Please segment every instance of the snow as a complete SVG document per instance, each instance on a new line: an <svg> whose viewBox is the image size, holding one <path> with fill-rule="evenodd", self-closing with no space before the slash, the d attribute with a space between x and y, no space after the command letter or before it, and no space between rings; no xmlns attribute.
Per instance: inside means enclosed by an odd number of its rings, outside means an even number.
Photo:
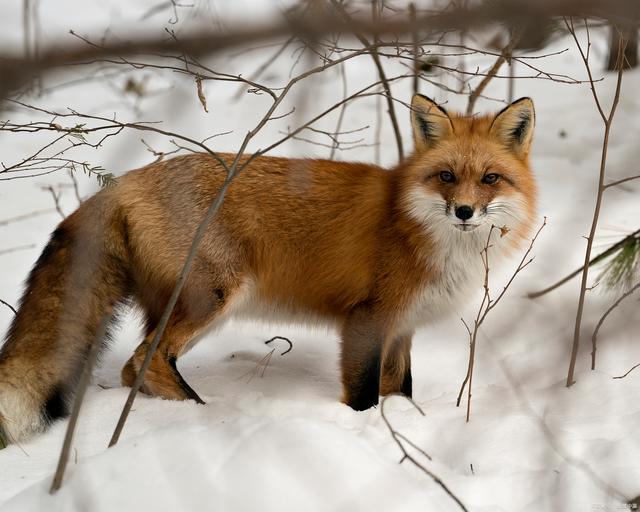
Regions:
<svg viewBox="0 0 640 512"><path fill-rule="evenodd" d="M589 370L591 333L599 317L616 297L597 288L588 294L575 386L564 387L579 285L577 279L539 300L528 300L524 293L545 286L580 266L591 219L603 128L587 85L563 85L535 78L518 80L515 94L534 98L537 115L533 160L540 188L539 215L549 219L534 249L535 262L518 277L501 304L489 315L479 337L470 423L454 402L467 365L468 341L460 316L470 320L479 305L481 289L457 315L418 331L413 350L414 397L426 416L401 397L390 398L384 408L393 426L432 457L432 461L410 451L474 512L624 510L620 495L631 498L640 494L640 369L623 379L613 379L639 362L637 299L630 298L610 316L600 333L597 371ZM179 362L182 374L207 402L205 406L138 396L118 446L105 449L128 391L120 387L119 371L141 337L137 317L129 313L88 390L63 487L54 497L47 494L67 423L63 421L29 442L0 451L0 508L4 511L47 510L332 510L459 510L426 474L404 462L383 421L380 408L357 413L340 403L337 332L299 327L232 323L203 341ZM127 73L105 79L99 71L89 84L61 88L33 102L50 108L118 115L119 119L164 121L161 127L198 138L233 129L233 133L210 141L215 150L233 150L270 104L267 97L248 94L233 102L238 85L204 82L210 113L205 113L197 99L195 84L172 75L145 70L151 94L139 101L119 94ZM109 28L111 34L158 33L171 15L169 11L139 20L155 2L88 2L80 12L72 1L41 1L40 17L46 41L69 38L68 29L98 38ZM17 304L22 282L60 217L54 212L0 226L0 299ZM609 157L610 180L637 173L640 73L625 74L622 99L614 122ZM294 116L274 122L248 148L261 148L336 101L343 91L338 73L334 69L305 82L280 109L282 114L297 106ZM607 192L595 247L596 253L637 227L637 181ZM29 179L0 182L0 220L54 206L41 184L71 183L63 172ZM154 160L140 142L141 133L125 131L98 150L79 150L77 156L117 174ZM273 2L212 2L208 9L197 1L195 11L182 7L176 30L185 30L221 12L230 25L250 9L261 22L274 15ZM570 50L535 63L544 69L582 78L585 72L570 39L561 37L549 50ZM376 100L365 98L347 107L344 130L370 126L360 134L368 145L374 141ZM212 68L231 73L255 69L273 49L211 57ZM1 135L2 163L10 164L33 152L44 137ZM20 4L2 6L0 43L20 49ZM357 58L346 67L350 92L376 79L368 58ZM329 149L291 140L273 153L291 156L328 156ZM392 166L397 156L392 132L383 117L381 163ZM293 57L289 51L266 80L273 85L286 80ZM464 99L424 86L423 92L447 103L449 110L464 109ZM338 158L374 161L372 146L337 153ZM598 86L604 105L610 105L615 78L608 74ZM517 261L491 274L492 289L499 291ZM83 76L80 71L49 74L46 87ZM172 150L167 139L144 133L144 140L157 150ZM594 32L596 72L603 61L604 37ZM406 102L410 96L410 79L393 85L394 94ZM275 334L289 337L294 350L282 356L286 344L264 345ZM407 111L399 107L405 144L411 144ZM62 208L68 213L76 206L72 191L64 189ZM83 196L98 190L95 179L83 178L80 184ZM0 306L0 332L7 329L13 313ZM506 84L497 80L486 95L503 98ZM499 103L481 99L477 110L501 108ZM404 72L401 64L385 60L390 74ZM34 115L10 111L11 120L34 119ZM334 129L336 112L317 126ZM2 250L30 244L36 247L2 254Z"/></svg>

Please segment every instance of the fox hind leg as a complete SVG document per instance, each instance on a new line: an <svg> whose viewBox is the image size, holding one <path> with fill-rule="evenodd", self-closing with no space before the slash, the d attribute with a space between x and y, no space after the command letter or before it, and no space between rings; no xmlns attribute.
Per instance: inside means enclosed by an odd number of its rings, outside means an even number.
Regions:
<svg viewBox="0 0 640 512"><path fill-rule="evenodd" d="M147 394L173 400L183 400L192 399L199 403L205 403L185 380L177 369L176 360L191 348L202 334L217 324L222 322L229 308L229 300L239 287L228 283L223 287L214 288L203 292L202 288L184 287L190 295L182 294L172 314L144 376L141 390ZM152 341L156 334L157 326L156 322L151 322L145 338L125 365L121 375L123 385L131 387L142 365Z"/></svg>
<svg viewBox="0 0 640 512"><path fill-rule="evenodd" d="M141 391L147 394L173 400L181 400L192 399L199 403L205 403L186 382L178 370L176 364L177 358L195 334L179 322L167 326L156 351L153 355L150 364L145 373ZM122 384L131 388L142 365L156 332L155 328L137 348L122 370Z"/></svg>

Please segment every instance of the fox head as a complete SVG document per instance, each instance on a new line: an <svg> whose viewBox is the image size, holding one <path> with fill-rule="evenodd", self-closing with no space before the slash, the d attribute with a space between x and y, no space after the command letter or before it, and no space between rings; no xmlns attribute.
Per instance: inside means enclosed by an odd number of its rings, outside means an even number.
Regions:
<svg viewBox="0 0 640 512"><path fill-rule="evenodd" d="M432 234L456 238L486 236L492 225L507 231L515 231L512 240L526 236L535 208L535 184L528 162L535 119L535 114L532 100L528 98L519 99L494 115L470 117L454 114L450 115L433 101L423 95L415 95L412 100L411 117L416 153L407 163L403 189L404 203L410 216Z"/></svg>

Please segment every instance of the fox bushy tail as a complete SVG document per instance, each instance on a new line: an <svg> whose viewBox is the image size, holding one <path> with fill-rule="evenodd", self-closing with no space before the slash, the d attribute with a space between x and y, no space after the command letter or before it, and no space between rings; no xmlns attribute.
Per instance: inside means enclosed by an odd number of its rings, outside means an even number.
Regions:
<svg viewBox="0 0 640 512"><path fill-rule="evenodd" d="M6 340L0 351L0 444L20 441L37 432L44 430L49 423L68 414L68 409L97 329L107 310L129 294L129 283L126 217L110 202L110 192L105 190L84 203L80 208L59 225L29 275L18 311L9 329Z"/></svg>

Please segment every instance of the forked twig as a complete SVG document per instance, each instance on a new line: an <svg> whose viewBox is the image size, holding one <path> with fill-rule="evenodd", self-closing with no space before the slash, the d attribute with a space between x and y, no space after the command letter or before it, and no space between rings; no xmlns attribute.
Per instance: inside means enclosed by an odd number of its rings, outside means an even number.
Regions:
<svg viewBox="0 0 640 512"><path fill-rule="evenodd" d="M546 226L547 219L545 216L543 222L533 237L527 249L523 255L516 269L496 299L491 299L489 284L489 273L490 271L488 251L491 246L491 237L494 230L499 230L502 236L508 236L503 234L506 228L499 228L494 225L491 226L486 243L480 254L483 263L484 271L484 294L473 324L473 329L471 329L464 319L461 319L468 333L470 349L468 366L466 375L462 383L455 405L459 408L465 388L468 384L466 419L467 423L470 418L471 396L473 372L475 361L475 355L477 336L480 327L486 318L489 312L498 304L518 274L532 262L533 258L528 257L542 229Z"/></svg>
<svg viewBox="0 0 640 512"><path fill-rule="evenodd" d="M427 475L449 495L463 511L468 512L467 508L461 501L438 476L429 470L407 451L403 443L403 441L418 451L430 461L431 457L426 452L410 441L405 436L394 429L385 412L385 405L387 400L392 396L400 396L410 402L418 411L422 416L426 416L424 412L414 400L404 395L392 394L384 397L381 402L380 409L382 418L389 431L392 438L402 452L402 457L399 463L402 464L405 460L409 460L413 465Z"/></svg>

